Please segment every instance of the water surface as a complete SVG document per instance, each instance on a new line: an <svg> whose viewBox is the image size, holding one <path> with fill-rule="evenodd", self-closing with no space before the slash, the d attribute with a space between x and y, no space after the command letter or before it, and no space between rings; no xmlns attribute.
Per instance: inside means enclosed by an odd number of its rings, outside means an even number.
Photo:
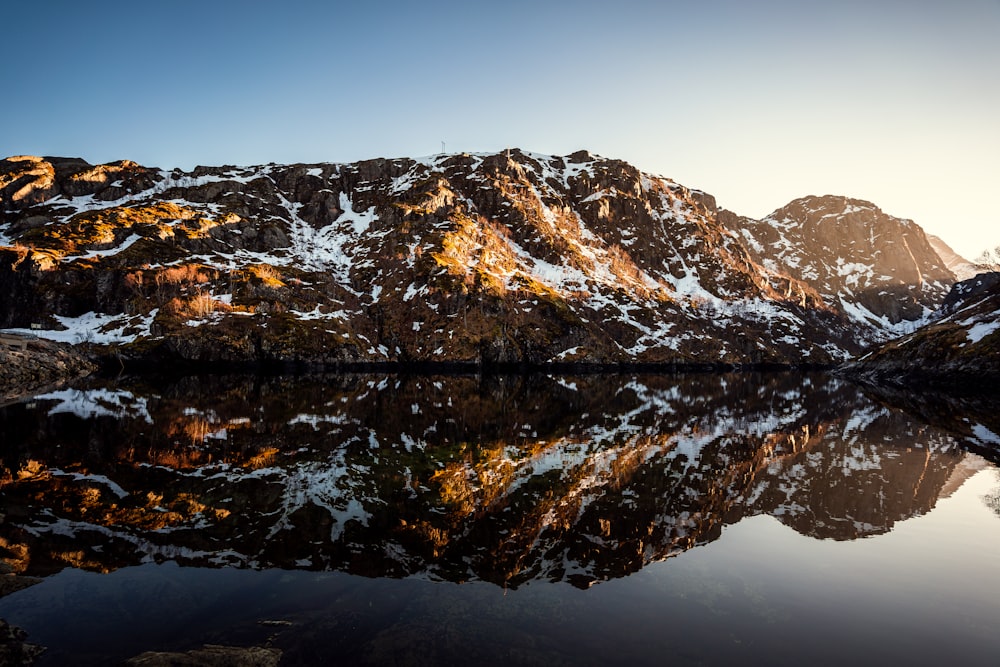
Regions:
<svg viewBox="0 0 1000 667"><path fill-rule="evenodd" d="M1000 645L999 483L990 428L970 417L964 433L943 430L866 397L857 387L823 375L779 374L626 376L430 376L190 377L168 380L126 378L57 391L0 409L3 521L0 525L0 554L15 572L44 578L42 583L0 599L0 615L49 648L39 664L107 664L147 650L188 650L205 644L272 645L284 650L282 664L451 664L731 664L739 659L771 664L909 663L995 664Z"/></svg>

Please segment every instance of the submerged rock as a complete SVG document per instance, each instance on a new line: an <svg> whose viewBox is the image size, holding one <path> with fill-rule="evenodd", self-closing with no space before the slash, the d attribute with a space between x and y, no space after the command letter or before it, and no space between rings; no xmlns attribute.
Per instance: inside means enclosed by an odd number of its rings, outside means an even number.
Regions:
<svg viewBox="0 0 1000 667"><path fill-rule="evenodd" d="M147 652L127 660L124 664L129 667L274 667L278 665L283 652L276 648L254 647L249 648L207 645L202 648L183 653Z"/></svg>
<svg viewBox="0 0 1000 667"><path fill-rule="evenodd" d="M33 665L39 656L45 651L44 647L39 646L25 642L27 634L23 629L10 625L4 620L0 618L0 665L11 667Z"/></svg>

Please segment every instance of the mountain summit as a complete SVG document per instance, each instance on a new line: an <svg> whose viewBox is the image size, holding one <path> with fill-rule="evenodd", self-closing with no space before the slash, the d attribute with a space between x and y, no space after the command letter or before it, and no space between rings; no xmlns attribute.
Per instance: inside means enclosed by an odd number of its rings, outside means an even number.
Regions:
<svg viewBox="0 0 1000 667"><path fill-rule="evenodd" d="M955 277L921 228L913 222L887 215L872 203L840 196L801 197L758 221L740 217L737 225L732 225L732 218L727 218L733 230L741 233L753 255L768 268L785 270L817 289L827 303L879 329L901 333L911 332L914 323L926 318L940 305Z"/></svg>
<svg viewBox="0 0 1000 667"><path fill-rule="evenodd" d="M440 155L422 159L378 159L349 164L273 165L164 171L125 161L95 166L78 159L19 157L0 160L0 290L9 297L0 306L0 326L40 328L42 337L111 346L124 359L339 364L392 362L668 364L832 363L916 327L940 303L955 279L916 224L886 215L871 204L841 197L801 198L758 222L719 209L711 195L583 151L564 157L544 156L513 149L501 153Z"/></svg>

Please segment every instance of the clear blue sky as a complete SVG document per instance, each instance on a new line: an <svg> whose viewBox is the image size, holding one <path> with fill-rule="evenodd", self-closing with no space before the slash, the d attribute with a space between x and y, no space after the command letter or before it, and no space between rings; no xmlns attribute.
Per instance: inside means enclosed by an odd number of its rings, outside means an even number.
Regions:
<svg viewBox="0 0 1000 667"><path fill-rule="evenodd" d="M371 157L422 156L441 151L492 151L513 145L539 153L564 154L584 148L710 192L728 209L759 217L801 195L831 193L869 199L893 215L912 218L969 257L1000 243L1000 0L825 2L799 1L520 1L225 2L177 0L169 2L38 2L6 3L0 25L4 55L0 63L0 154L76 155L95 163L124 158L159 167L278 162L349 161Z"/></svg>

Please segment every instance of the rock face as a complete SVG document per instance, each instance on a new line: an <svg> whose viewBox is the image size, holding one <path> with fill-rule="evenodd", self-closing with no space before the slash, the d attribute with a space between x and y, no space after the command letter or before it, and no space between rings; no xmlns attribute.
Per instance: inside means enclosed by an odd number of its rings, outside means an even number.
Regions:
<svg viewBox="0 0 1000 667"><path fill-rule="evenodd" d="M871 204L835 197L801 199L760 222L719 211L712 196L585 152L556 158L511 150L500 154L444 155L426 159L379 159L350 164L199 168L190 172L153 170L128 161L96 166L75 159L19 157L0 161L0 270L0 326L41 325L48 338L109 347L125 360L271 362L338 365L393 362L666 364L833 363L916 326L941 301L953 279L915 224L886 216Z"/></svg>
<svg viewBox="0 0 1000 667"><path fill-rule="evenodd" d="M871 323L874 327L898 333L906 332L938 307L954 281L954 275L937 253L921 228L913 222L889 216L869 202L837 196L799 198L759 221L742 218L726 217L730 227L742 234L755 258L765 266L806 282L821 294L825 302Z"/></svg>
<svg viewBox="0 0 1000 667"><path fill-rule="evenodd" d="M20 628L10 625L0 618L0 665L11 666L22 666L33 665L45 649L39 646L25 642L28 634Z"/></svg>
<svg viewBox="0 0 1000 667"><path fill-rule="evenodd" d="M60 195L70 198L78 196L95 196L104 201L110 201L129 193L150 187L153 182L148 178L153 172L127 160L104 165L93 166L79 158L43 158L32 156L15 156L0 161L0 199L7 207L19 209L50 200Z"/></svg>
<svg viewBox="0 0 1000 667"><path fill-rule="evenodd" d="M980 273L986 272L986 269L966 259L957 253L939 237L928 234L927 239L935 251L953 274L957 280L962 281L967 280L974 277Z"/></svg>
<svg viewBox="0 0 1000 667"><path fill-rule="evenodd" d="M32 341L27 345L27 349L13 349L0 344L0 403L37 389L87 375L97 369L95 365L67 346L45 341Z"/></svg>
<svg viewBox="0 0 1000 667"><path fill-rule="evenodd" d="M1000 377L1000 272L982 273L973 278L956 284L931 323L906 336L893 341L847 365L843 371L849 375L878 384L922 385L926 388L939 387L944 383L951 389L958 388L995 391Z"/></svg>

